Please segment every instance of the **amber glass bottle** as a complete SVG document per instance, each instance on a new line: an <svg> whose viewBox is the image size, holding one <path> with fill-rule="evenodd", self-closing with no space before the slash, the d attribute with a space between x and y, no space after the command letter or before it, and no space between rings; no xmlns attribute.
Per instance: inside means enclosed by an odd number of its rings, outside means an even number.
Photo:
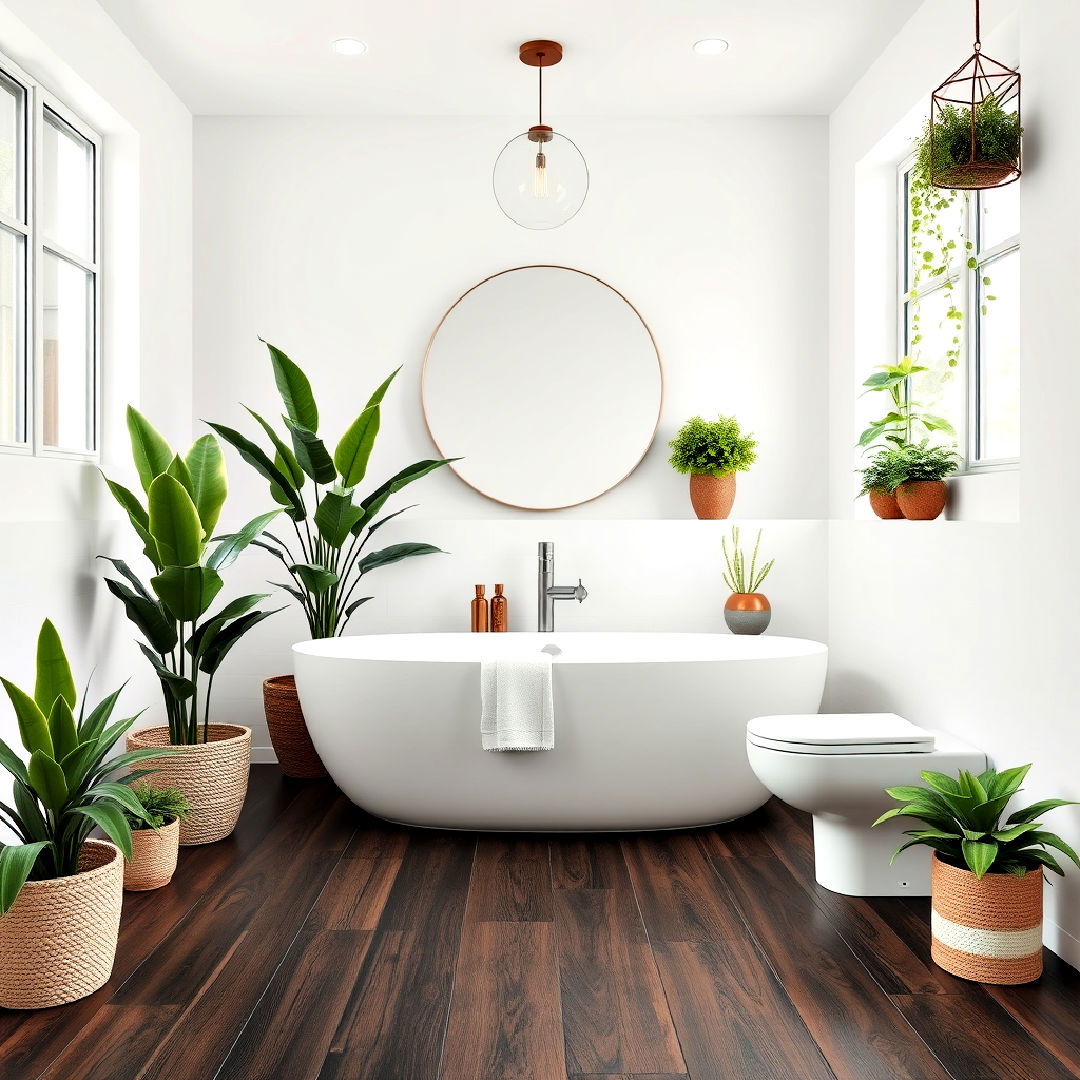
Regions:
<svg viewBox="0 0 1080 1080"><path fill-rule="evenodd" d="M503 594L504 584L495 584L495 595L491 598L490 609L490 629L494 632L508 632L508 598Z"/></svg>
<svg viewBox="0 0 1080 1080"><path fill-rule="evenodd" d="M471 632L488 632L488 603L485 597L485 586L478 583L475 587L475 597L471 602Z"/></svg>

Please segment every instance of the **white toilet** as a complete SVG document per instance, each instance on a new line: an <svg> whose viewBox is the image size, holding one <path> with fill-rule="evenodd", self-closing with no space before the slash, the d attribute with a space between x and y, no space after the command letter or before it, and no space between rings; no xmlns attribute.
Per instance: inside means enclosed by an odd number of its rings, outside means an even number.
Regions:
<svg viewBox="0 0 1080 1080"><path fill-rule="evenodd" d="M871 830L872 822L897 803L884 793L885 787L922 783L919 774L923 769L952 774L963 768L979 774L987 767L987 756L950 735L922 729L893 713L764 716L751 720L747 727L747 748L750 765L764 786L783 801L813 815L816 880L831 891L857 896L930 895L929 850L921 845L904 852L890 865L890 856L906 839L903 830L922 827L916 819L901 816Z"/></svg>

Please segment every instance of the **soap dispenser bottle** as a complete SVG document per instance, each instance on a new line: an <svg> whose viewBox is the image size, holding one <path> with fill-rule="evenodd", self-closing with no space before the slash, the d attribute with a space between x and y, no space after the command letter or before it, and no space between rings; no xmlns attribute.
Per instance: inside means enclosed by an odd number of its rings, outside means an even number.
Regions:
<svg viewBox="0 0 1080 1080"><path fill-rule="evenodd" d="M495 594L490 601L490 628L492 632L508 632L508 601L503 592L504 584L494 584Z"/></svg>
<svg viewBox="0 0 1080 1080"><path fill-rule="evenodd" d="M485 597L485 586L478 583L475 587L475 597L471 602L471 632L488 632L488 603Z"/></svg>

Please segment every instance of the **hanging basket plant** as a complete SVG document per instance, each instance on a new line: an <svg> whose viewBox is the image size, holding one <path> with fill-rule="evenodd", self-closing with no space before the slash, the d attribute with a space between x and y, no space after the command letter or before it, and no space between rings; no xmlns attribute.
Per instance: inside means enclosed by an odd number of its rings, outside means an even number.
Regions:
<svg viewBox="0 0 1080 1080"><path fill-rule="evenodd" d="M935 187L950 190L975 190L996 188L1013 182L1021 176L1021 156L1020 73L982 53L979 0L975 1L975 41L973 54L933 92L931 104L931 113L919 145L916 169Z"/></svg>

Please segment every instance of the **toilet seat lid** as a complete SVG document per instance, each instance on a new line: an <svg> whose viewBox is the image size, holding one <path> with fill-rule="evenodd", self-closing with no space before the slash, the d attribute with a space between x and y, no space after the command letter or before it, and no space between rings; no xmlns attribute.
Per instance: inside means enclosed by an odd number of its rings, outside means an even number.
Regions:
<svg viewBox="0 0 1080 1080"><path fill-rule="evenodd" d="M868 713L864 714L817 714L756 717L747 724L748 739L756 745L804 753L855 754L929 752L934 749L934 734L893 713Z"/></svg>

